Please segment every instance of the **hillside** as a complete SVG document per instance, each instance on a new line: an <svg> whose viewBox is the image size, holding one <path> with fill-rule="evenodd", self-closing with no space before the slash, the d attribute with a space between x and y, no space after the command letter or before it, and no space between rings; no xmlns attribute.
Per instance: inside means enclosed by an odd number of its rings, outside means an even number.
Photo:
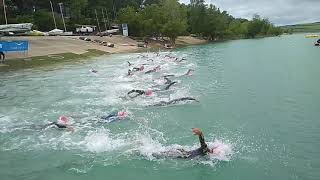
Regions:
<svg viewBox="0 0 320 180"><path fill-rule="evenodd" d="M298 32L320 32L320 22L316 22L314 23L300 24L292 25L282 26L281 28L286 30L289 29L289 30L291 29L293 33Z"/></svg>

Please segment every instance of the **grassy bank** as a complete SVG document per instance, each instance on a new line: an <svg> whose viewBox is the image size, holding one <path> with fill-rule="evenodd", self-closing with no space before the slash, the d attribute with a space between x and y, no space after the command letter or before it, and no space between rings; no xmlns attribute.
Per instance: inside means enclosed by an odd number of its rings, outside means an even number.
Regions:
<svg viewBox="0 0 320 180"><path fill-rule="evenodd" d="M44 56L37 56L28 58L12 59L7 61L3 64L0 64L0 71L6 71L17 70L21 69L38 67L43 66L48 66L53 65L59 63L68 63L76 61L74 60L79 60L79 61L90 58L91 57L95 57L107 54L106 52L94 49L89 49L88 52L82 54L66 53L55 54Z"/></svg>

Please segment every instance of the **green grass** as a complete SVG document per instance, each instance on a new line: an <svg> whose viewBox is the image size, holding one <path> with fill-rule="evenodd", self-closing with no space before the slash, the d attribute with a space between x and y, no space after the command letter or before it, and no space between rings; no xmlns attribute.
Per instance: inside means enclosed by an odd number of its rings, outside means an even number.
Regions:
<svg viewBox="0 0 320 180"><path fill-rule="evenodd" d="M72 63L76 62L80 62L89 61L87 60L91 58L89 57L95 57L107 54L106 52L93 49L89 49L86 53L82 54L66 53L49 55L45 56L39 56L30 58L12 59L6 61L5 64L0 64L0 71L6 71L17 70L21 69L38 67L54 65L63 65Z"/></svg>
<svg viewBox="0 0 320 180"><path fill-rule="evenodd" d="M301 24L291 25L283 26L280 28L287 29L292 29L293 32L320 32L320 22L318 22L314 23Z"/></svg>

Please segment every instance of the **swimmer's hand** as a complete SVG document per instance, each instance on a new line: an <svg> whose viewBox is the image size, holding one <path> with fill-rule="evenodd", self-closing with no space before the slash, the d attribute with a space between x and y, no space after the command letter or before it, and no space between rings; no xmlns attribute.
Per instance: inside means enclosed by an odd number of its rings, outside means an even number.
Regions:
<svg viewBox="0 0 320 180"><path fill-rule="evenodd" d="M198 128L192 128L192 131L193 135L198 135L198 136L202 134L201 130Z"/></svg>

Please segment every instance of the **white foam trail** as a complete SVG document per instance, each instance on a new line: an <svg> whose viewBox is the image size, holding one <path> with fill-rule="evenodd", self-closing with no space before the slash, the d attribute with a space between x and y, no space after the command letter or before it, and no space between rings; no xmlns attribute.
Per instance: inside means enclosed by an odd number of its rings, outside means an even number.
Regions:
<svg viewBox="0 0 320 180"><path fill-rule="evenodd" d="M93 132L89 132L82 143L84 146L88 151L93 152L99 153L100 152L111 151L119 149L119 148L124 146L127 144L125 140L123 139L119 139L111 137L111 135L109 131L103 128Z"/></svg>
<svg viewBox="0 0 320 180"><path fill-rule="evenodd" d="M231 160L233 154L232 145L228 143L226 143L220 140L216 139L215 139L213 143L208 143L208 147L211 149L214 148L213 153L209 155L211 159L216 159L222 161L230 161L230 158Z"/></svg>

